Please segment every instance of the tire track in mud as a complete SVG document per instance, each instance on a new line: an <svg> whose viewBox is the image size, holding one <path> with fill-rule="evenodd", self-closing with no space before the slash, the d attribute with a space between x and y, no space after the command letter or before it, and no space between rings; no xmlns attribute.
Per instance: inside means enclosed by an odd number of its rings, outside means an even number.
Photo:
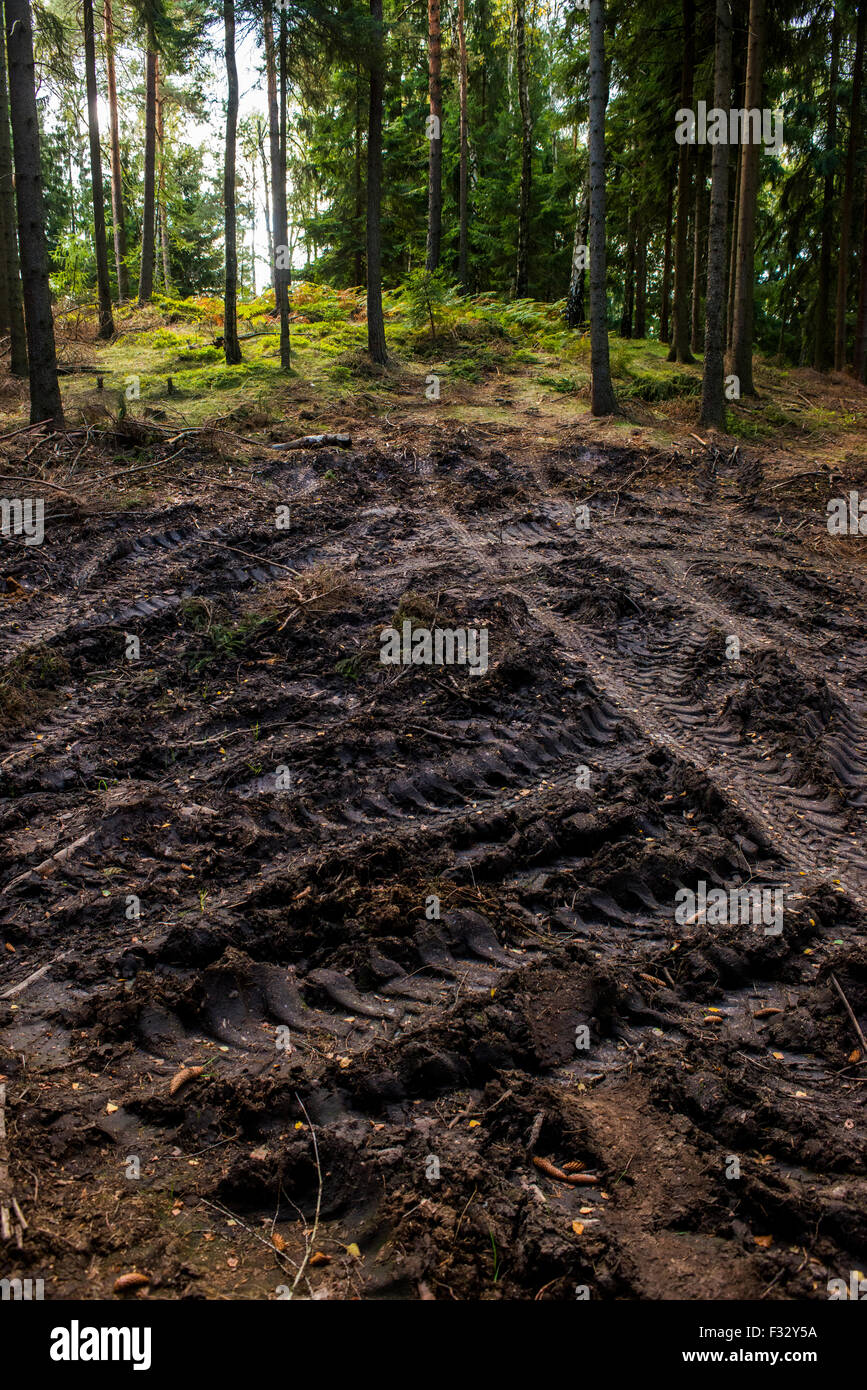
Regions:
<svg viewBox="0 0 867 1390"><path fill-rule="evenodd" d="M627 487L588 541L563 532L572 507L532 467L517 505L502 497L463 509L441 477L397 478L398 504L300 512L292 537L268 536L252 512L188 537L177 527L88 568L88 588L158 647L158 703L122 669L99 673L97 686L73 693L1 762L16 796L0 824L15 863L7 881L8 927L29 971L73 942L71 957L0 1005L0 1037L48 1071L79 1056L89 1095L122 1096L123 1146L175 1144L183 1156L226 1141L204 1190L251 1212L309 1199L309 1155L293 1096L299 1087L325 1145L337 1230L353 1240L364 1200L372 1201L371 1251L398 1220L410 1260L391 1251L384 1287L415 1297L401 1270L427 1270L423 1248L453 1261L460 1297L485 1284L474 1242L516 1242L508 1296L531 1296L553 1276L560 1298L589 1278L600 1296L657 1297L675 1267L683 1296L756 1296L780 1269L741 1247L738 1222L807 1236L835 1205L844 1212L822 1252L855 1259L863 1167L855 1152L864 1119L826 1044L815 1056L800 1021L828 967L843 970L830 938L863 939L863 805L862 710L846 670L829 673L840 733L816 727L845 774L812 787L799 747L794 773L767 763L786 743L772 724L760 752L749 745L749 717L730 713L728 684L692 690L706 656L709 630L739 632L749 652L777 653L785 629L771 617L738 619L689 573L698 545L678 505L663 502L670 552L634 517ZM179 675L191 638L180 629L176 603L145 607L182 558L193 596L247 606L284 574L278 564L354 566L359 605L268 633L242 660L221 659L200 700ZM363 649L406 591L450 595L450 622L489 615L503 643L484 679L360 668L357 684L334 677L334 656ZM678 928L669 904L678 883L754 876L757 883L793 879L791 945ZM577 1156L611 1183L634 1163L610 1213L593 1187L564 1193L527 1158L530 1136L555 1163ZM774 1155L776 1187L752 1168L739 1205L708 1171L731 1148ZM141 925L118 928L117 891L104 900L106 869L149 906ZM71 657L106 628L93 611L52 634ZM103 743L117 757L117 783L96 794L82 782ZM453 1177L442 1199L420 1177L433 1148ZM204 1067L206 1078L168 1098L168 1077L181 1062ZM791 628L790 669L816 675L805 635ZM75 724L77 781L51 786ZM246 1148L276 1141L287 1158L267 1174ZM269 769L288 759L293 786L280 794ZM583 1250L557 1233L575 1221L587 1228ZM93 1083L95 1047L108 1057L109 1080ZM594 1044L576 1058L575 1025L587 1024ZM159 761L135 745L148 719ZM858 962L842 978L859 1008ZM591 789L576 789L576 765L592 767ZM836 1171L846 1173L847 1199L832 1198ZM69 858L42 866L47 850L70 846ZM784 1286L806 1294L793 1261ZM487 1215L473 1215L473 1194L481 1183ZM441 917L425 918L430 893L441 899ZM807 1123L794 1112L824 1105ZM27 977L13 960L13 990ZM827 1152L809 1151L813 1128ZM378 1287L374 1258L364 1287ZM248 565L231 547L262 557ZM523 476L509 460L499 476Z"/></svg>
<svg viewBox="0 0 867 1390"><path fill-rule="evenodd" d="M811 884L824 879L835 879L861 908L867 907L867 856L859 849L867 843L867 819L861 815L847 839L838 809L810 785L793 787L778 779L740 741L732 726L709 717L702 704L687 698L678 700L660 693L666 685L681 686L691 672L689 642L700 645L693 621L688 622L683 641L668 641L665 650L633 663L586 631L576 634L576 626L507 584L507 591L523 599L541 629L551 633L565 653L590 673L597 688L640 729L649 742L692 764L734 805L750 814L764 837L775 845L781 857ZM867 728L860 711L848 711L849 721L838 756L850 771L859 799L867 789L867 770L857 748L867 748ZM462 521L443 511L456 539L494 583L509 574L508 567L492 559L490 539L480 543ZM633 570L626 553L605 537L605 553L596 557L604 565L612 559L627 574L638 574L645 592L649 586L646 569ZM730 631L734 628L723 611L689 597L689 612ZM508 529L509 546L533 546L550 539L537 526ZM780 638L766 635L758 623L750 620L747 628L755 641L771 651L780 651ZM662 595L675 594L685 606L687 599L681 584L662 588ZM712 755L724 749L728 764ZM797 800L804 810L796 810L791 803Z"/></svg>

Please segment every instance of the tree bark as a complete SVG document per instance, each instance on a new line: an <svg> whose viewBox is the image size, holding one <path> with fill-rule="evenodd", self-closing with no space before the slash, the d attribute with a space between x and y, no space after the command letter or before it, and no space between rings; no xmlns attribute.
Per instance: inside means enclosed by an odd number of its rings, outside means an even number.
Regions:
<svg viewBox="0 0 867 1390"><path fill-rule="evenodd" d="M150 301L153 291L155 244L155 142L156 100L156 48L155 37L150 29L146 57L144 188L142 224L141 261L138 295L138 304L142 306Z"/></svg>
<svg viewBox="0 0 867 1390"><path fill-rule="evenodd" d="M57 428L63 427L63 409L58 382L55 341L48 268L31 20L29 0L5 0L5 24L8 58L10 110L13 141L23 296L29 362L30 420L33 424L49 420Z"/></svg>
<svg viewBox="0 0 867 1390"><path fill-rule="evenodd" d="M846 363L846 319L849 277L849 266L854 194L856 157L860 138L860 112L863 77L865 34L867 27L867 0L859 0L850 120L843 194L840 215L840 240L836 297L834 365L837 371L844 371Z"/></svg>
<svg viewBox="0 0 867 1390"><path fill-rule="evenodd" d="M607 315L605 146L605 117L608 95L608 81L605 64L604 27L604 0L589 0L590 49L589 132L590 188L590 218L589 241L590 268L591 370L591 411L594 416L613 414L617 408L611 380Z"/></svg>
<svg viewBox="0 0 867 1390"><path fill-rule="evenodd" d="M166 295L171 293L171 271L166 199L165 148L161 70L158 57L155 78L155 128L158 159L157 211L162 267L163 288Z"/></svg>
<svg viewBox="0 0 867 1390"><path fill-rule="evenodd" d="M731 370L737 376L741 395L755 395L752 360L753 344L755 276L754 269L755 239L755 224L759 179L760 146L755 142L742 145L742 163L739 193L736 270L731 352ZM750 0L749 29L745 98L745 109L761 109L766 17L766 0Z"/></svg>
<svg viewBox="0 0 867 1390"><path fill-rule="evenodd" d="M729 146L721 143L712 147L711 198L708 237L706 315L703 374L700 422L703 427L725 428L724 360L725 352L725 293L727 246ZM714 107L728 111L731 99L732 35L732 15L731 0L716 0Z"/></svg>
<svg viewBox="0 0 867 1390"><path fill-rule="evenodd" d="M631 339L633 331L635 288L634 284L635 268L635 223L634 212L630 211L628 222L627 245L627 254L624 281L624 292L623 309L621 317L620 336L625 339Z"/></svg>
<svg viewBox="0 0 867 1390"><path fill-rule="evenodd" d="M280 346L281 368L287 371L291 365L291 342L289 318L289 290L291 275L286 189L286 148L287 52L288 42L285 10L280 10L279 101L277 61L271 0L266 0L264 8L264 37L265 41L271 180L273 254L275 306L280 315Z"/></svg>
<svg viewBox="0 0 867 1390"><path fill-rule="evenodd" d="M831 53L826 123L825 168L823 187L818 285L815 310L813 359L815 370L826 371L832 362L832 338L830 318L830 301L832 262L832 245L834 237L834 163L836 156L837 128L837 94L839 63L840 22L836 5L833 14L831 32Z"/></svg>
<svg viewBox="0 0 867 1390"><path fill-rule="evenodd" d="M517 0L516 19L516 54L518 91L521 122L521 148L522 154L519 199L518 241L515 290L517 298L527 297L529 283L529 231L532 170L532 117L530 107L526 42L525 0Z"/></svg>
<svg viewBox="0 0 867 1390"><path fill-rule="evenodd" d="M103 0L105 12L105 64L108 81L108 119L111 144L111 211L114 228L114 258L117 275L117 296L120 304L129 298L129 272L126 267L126 223L123 204L123 186L120 162L120 129L117 110L117 82L114 69L114 20L111 7L111 0Z"/></svg>
<svg viewBox="0 0 867 1390"><path fill-rule="evenodd" d="M863 224L860 263L859 298L853 358L853 374L858 381L867 384L867 178L865 178L865 190L863 214Z"/></svg>
<svg viewBox="0 0 867 1390"><path fill-rule="evenodd" d="M10 373L23 378L28 375L27 341L24 319L18 247L17 220L14 187L7 79L5 31L0 17L0 239L0 262L4 271L3 278L6 292L5 323L10 334Z"/></svg>
<svg viewBox="0 0 867 1390"><path fill-rule="evenodd" d="M289 297L291 282L291 262L292 248L289 241L287 196L288 126L288 17L285 5L280 11L279 62L279 137L278 156L279 226L275 225L275 236L279 236L281 245L284 249L284 262L281 267L278 260L280 328L280 353L281 369L287 371L291 369L291 345L289 311ZM317 251L314 238L314 259Z"/></svg>
<svg viewBox="0 0 867 1390"><path fill-rule="evenodd" d="M235 48L235 23L234 0L224 0L225 59L228 91L224 168L225 263L224 321L224 352L227 365L239 364L242 358L237 329L237 285L236 204L236 144L239 90Z"/></svg>
<svg viewBox="0 0 867 1390"><path fill-rule="evenodd" d="M83 24L91 182L94 223L94 239L97 279L99 338L108 339L114 335L105 222L104 195L98 115L93 0L83 0Z"/></svg>
<svg viewBox="0 0 867 1390"><path fill-rule="evenodd" d="M646 321L647 283L647 237L643 215L639 213L637 217L636 234L635 304L634 335L636 339L645 339L647 331Z"/></svg>
<svg viewBox="0 0 867 1390"><path fill-rule="evenodd" d="M435 126L429 139L428 221L427 235L426 267L429 272L438 269L440 258L442 207L442 112L440 0L428 0L428 55L429 77L429 110Z"/></svg>
<svg viewBox="0 0 867 1390"><path fill-rule="evenodd" d="M735 291L737 272L737 241L741 179L743 168L743 145L739 144L735 164L735 171L731 217L730 238L728 251L729 259L729 268L726 327L726 348L730 351L733 337Z"/></svg>
<svg viewBox="0 0 867 1390"><path fill-rule="evenodd" d="M676 227L675 244L674 331L668 361L691 364L694 360L689 345L690 337L688 228L691 167L690 146L685 143L679 147ZM691 108L693 96L695 35L695 0L682 0L683 36L683 52L680 103L681 108Z"/></svg>
<svg viewBox="0 0 867 1390"><path fill-rule="evenodd" d="M691 333L691 348L694 353L703 351L701 324L702 297L701 288L702 256L705 230L704 221L704 214L706 190L706 169L705 162L700 152L695 162L695 193L693 219L694 238L693 259Z"/></svg>
<svg viewBox="0 0 867 1390"><path fill-rule="evenodd" d="M459 240L458 277L461 290L465 293L469 291L468 272L468 154L469 150L468 133L468 66L465 27L464 0L458 0L459 80L460 143L459 166Z"/></svg>
<svg viewBox="0 0 867 1390"><path fill-rule="evenodd" d="M271 181L268 168L269 158L266 154L264 135L264 126L260 118L257 125L257 138L263 178L263 204L265 219L272 287L276 284L276 266L274 248L274 239L272 233L271 206Z"/></svg>
<svg viewBox="0 0 867 1390"><path fill-rule="evenodd" d="M382 130L385 77L383 19L383 0L370 0L370 13L374 28L369 80L369 112L367 154L367 220L366 233L367 255L367 302L368 348L374 362L385 366L387 357L382 300L381 241Z"/></svg>
<svg viewBox="0 0 867 1390"><path fill-rule="evenodd" d="M356 60L355 73L355 119L354 142L354 211L355 217L353 237L355 246L353 263L354 275L353 284L359 287L363 281L363 254L361 242L361 231L363 224L364 208L363 204L362 149L363 138L361 88L361 65Z"/></svg>
<svg viewBox="0 0 867 1390"><path fill-rule="evenodd" d="M586 256L589 231L589 185L585 177L578 205L573 242L572 261L569 288L566 303L566 320L568 328L575 329L582 327L586 320L585 297Z"/></svg>
<svg viewBox="0 0 867 1390"><path fill-rule="evenodd" d="M263 27L265 56L269 135L269 153L271 172L271 224L273 228L271 243L271 256L275 307L279 312L280 304L276 264L276 248L278 241L278 228L280 224L279 207L280 143L276 64L276 57L271 0L265 0L263 11Z"/></svg>
<svg viewBox="0 0 867 1390"><path fill-rule="evenodd" d="M672 234L674 195L674 167L670 165L667 190L666 215L660 313L659 342L670 343L670 312L672 249Z"/></svg>

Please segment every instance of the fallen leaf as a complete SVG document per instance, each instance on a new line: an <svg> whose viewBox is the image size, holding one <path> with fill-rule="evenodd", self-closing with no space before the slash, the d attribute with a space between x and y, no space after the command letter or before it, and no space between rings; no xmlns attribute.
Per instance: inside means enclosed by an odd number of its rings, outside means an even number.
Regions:
<svg viewBox="0 0 867 1390"><path fill-rule="evenodd" d="M575 1234L580 1236L583 1232L584 1228L584 1224L578 1221L574 1221L572 1224L572 1229Z"/></svg>
<svg viewBox="0 0 867 1390"><path fill-rule="evenodd" d="M118 1277L114 1282L113 1289L114 1293L120 1293L132 1289L140 1288L150 1284L150 1277L140 1272L131 1271Z"/></svg>
<svg viewBox="0 0 867 1390"><path fill-rule="evenodd" d="M481 1122L477 1120L470 1120L468 1127L471 1129L480 1126Z"/></svg>
<svg viewBox="0 0 867 1390"><path fill-rule="evenodd" d="M331 1263L333 1257L321 1251L317 1251L310 1257L309 1266L314 1267L325 1265ZM351 1251L354 1247L349 1247ZM357 1246L353 1249L358 1250Z"/></svg>
<svg viewBox="0 0 867 1390"><path fill-rule="evenodd" d="M119 1108L116 1104L110 1102L106 1104L106 1113L113 1114L117 1112Z"/></svg>
<svg viewBox="0 0 867 1390"><path fill-rule="evenodd" d="M766 1248L773 1246L773 1238L771 1235L755 1236L755 1243L761 1247Z"/></svg>
<svg viewBox="0 0 867 1390"><path fill-rule="evenodd" d="M848 1063L853 1064L860 1062L861 1058L861 1054L860 1049L855 1048L848 1058Z"/></svg>
<svg viewBox="0 0 867 1390"><path fill-rule="evenodd" d="M356 1259L361 1259L361 1252L359 1246L353 1242L346 1246L347 1254Z"/></svg>

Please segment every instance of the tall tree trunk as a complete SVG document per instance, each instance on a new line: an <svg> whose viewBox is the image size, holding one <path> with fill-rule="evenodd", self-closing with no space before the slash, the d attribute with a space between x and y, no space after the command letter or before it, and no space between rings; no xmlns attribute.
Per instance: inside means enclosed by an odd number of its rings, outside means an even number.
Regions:
<svg viewBox="0 0 867 1390"><path fill-rule="evenodd" d="M591 379L591 411L594 416L613 414L617 408L611 380L607 315L605 143L605 117L608 95L608 81L605 63L604 28L604 0L589 0L590 54L589 117L590 205L589 253L590 257Z"/></svg>
<svg viewBox="0 0 867 1390"><path fill-rule="evenodd" d="M92 198L94 221L94 241L97 277L99 338L110 339L114 334L105 221L104 196L99 129L93 6L93 0L83 0L83 26Z"/></svg>
<svg viewBox="0 0 867 1390"><path fill-rule="evenodd" d="M679 147L675 247L674 329L668 361L691 364L694 360L689 346L690 328L688 232L691 169L690 146L686 142ZM693 95L695 35L695 0L682 0L683 49L680 108L691 108Z"/></svg>
<svg viewBox="0 0 867 1390"><path fill-rule="evenodd" d="M755 278L754 267L755 241L755 224L759 179L760 146L756 142L742 145L742 162L739 192L736 269L731 351L731 371L737 376L741 395L754 395L752 354L753 346ZM748 110L762 108L762 87L766 18L766 0L750 0L749 33L744 107Z"/></svg>
<svg viewBox="0 0 867 1390"><path fill-rule="evenodd" d="M780 311L780 325L778 338L777 357L779 365L783 365L785 358L785 339L788 322L790 295L789 289L792 265L791 251L787 249Z"/></svg>
<svg viewBox="0 0 867 1390"><path fill-rule="evenodd" d="M163 288L166 295L171 293L171 272L166 199L166 164L161 70L158 57L155 79L156 90L155 101L155 128L158 158L157 213L162 265Z"/></svg>
<svg viewBox="0 0 867 1390"><path fill-rule="evenodd" d="M743 168L743 145L739 144L735 163L728 249L729 274L728 281L726 319L726 349L730 351L733 335L735 291L737 272L737 237L741 179Z"/></svg>
<svg viewBox="0 0 867 1390"><path fill-rule="evenodd" d="M727 144L720 143L712 147L711 198L708 237L706 316L702 394L700 422L703 427L725 428L724 360L725 352L725 291L727 248L729 149ZM731 99L732 35L732 15L731 0L716 0L714 107L728 111Z"/></svg>
<svg viewBox="0 0 867 1390"><path fill-rule="evenodd" d="M429 146L428 215L426 266L428 271L437 270L440 260L442 205L442 112L440 0L428 0L428 55L429 77L429 105L433 128L430 133Z"/></svg>
<svg viewBox="0 0 867 1390"><path fill-rule="evenodd" d="M382 0L370 0L370 13L373 24L373 49L370 60L369 109L367 152L367 220L366 233L367 255L367 302L368 348L373 361L381 365L387 363L387 353L382 302L381 234L382 133L385 72Z"/></svg>
<svg viewBox="0 0 867 1390"><path fill-rule="evenodd" d="M623 309L621 318L620 337L631 340L633 329L634 304L635 290L634 284L635 266L635 224L634 211L631 210L628 217L627 254L624 281L624 294Z"/></svg>
<svg viewBox="0 0 867 1390"><path fill-rule="evenodd" d="M17 220L14 188L7 80L5 30L0 21L0 236L2 240L0 250L6 294L6 322L10 336L10 373L23 378L28 375L27 341L24 320L18 248Z"/></svg>
<svg viewBox="0 0 867 1390"><path fill-rule="evenodd" d="M839 61L840 21L838 11L835 5L831 30L831 50L826 129L825 164L821 218L821 235L818 284L814 325L814 365L817 371L826 371L832 360L832 338L830 318L830 301L835 202L834 195L834 163L836 159L837 127L837 95Z"/></svg>
<svg viewBox="0 0 867 1390"><path fill-rule="evenodd" d="M635 302L635 312L634 335L636 339L645 339L647 331L647 236L643 214L637 214L636 236Z"/></svg>
<svg viewBox="0 0 867 1390"><path fill-rule="evenodd" d="M281 369L289 371L291 364L291 342L289 316L289 288L291 280L291 253L289 245L286 187L287 87L288 36L285 8L280 10L279 63L279 100L278 95L278 66L273 25L273 12L271 0L264 0L264 36L265 40L271 181L274 281L275 305L280 315L280 347Z"/></svg>
<svg viewBox="0 0 867 1390"><path fill-rule="evenodd" d="M225 263L224 321L224 352L227 365L239 364L242 358L237 329L237 280L238 276L236 234L236 142L239 99L239 88L235 49L235 23L234 0L224 0L225 59L228 91L224 168Z"/></svg>
<svg viewBox="0 0 867 1390"><path fill-rule="evenodd" d="M695 194L693 220L694 236L693 259L691 333L691 346L693 353L703 352L701 317L702 301L701 278L705 232L704 215L706 188L706 172L704 159L700 151L695 163Z"/></svg>
<svg viewBox="0 0 867 1390"><path fill-rule="evenodd" d="M271 182L268 167L268 158L266 154L264 134L264 125L260 118L257 125L257 138L263 178L263 204L265 220L272 288L275 284L276 269L271 216Z"/></svg>
<svg viewBox="0 0 867 1390"><path fill-rule="evenodd" d="M659 342L670 343L670 309L672 254L672 234L674 195L674 166L670 165L668 177L663 264L661 292Z"/></svg>
<svg viewBox="0 0 867 1390"><path fill-rule="evenodd" d="M153 289L155 245L155 149L156 95L156 45L154 33L149 29L146 59L144 186L142 225L141 261L138 295L138 304L142 306L151 300Z"/></svg>
<svg viewBox="0 0 867 1390"><path fill-rule="evenodd" d="M112 0L104 0L104 23L110 131L110 163L114 244L119 303L129 299L129 277L126 263L127 247L124 205L123 201L117 90L115 68Z"/></svg>
<svg viewBox="0 0 867 1390"><path fill-rule="evenodd" d="M530 202L532 171L532 119L530 107L526 43L525 0L517 0L516 17L516 51L518 92L521 121L521 148L522 154L519 199L518 241L515 290L517 299L526 297L529 285Z"/></svg>
<svg viewBox="0 0 867 1390"><path fill-rule="evenodd" d="M0 199L0 334L4 335L10 334L10 315L7 232L7 227L5 219L5 209Z"/></svg>
<svg viewBox="0 0 867 1390"><path fill-rule="evenodd" d="M582 188L576 215L569 289L566 302L566 320L568 328L575 329L582 327L586 319L585 298L585 282L587 251L587 242L589 231L589 186L586 176Z"/></svg>
<svg viewBox="0 0 867 1390"><path fill-rule="evenodd" d="M354 271L354 286L360 286L363 281L363 255L361 241L361 232L363 224L363 212L362 144L363 140L361 99L361 64L356 60L355 71L355 119L354 142L354 255L353 265Z"/></svg>
<svg viewBox="0 0 867 1390"><path fill-rule="evenodd" d="M56 352L47 256L31 18L29 0L5 0L5 25L8 56L10 109L13 140L23 298L29 361L30 423L49 421L57 427L63 426L63 409L58 382Z"/></svg>
<svg viewBox="0 0 867 1390"><path fill-rule="evenodd" d="M459 101L460 121L459 142L460 146L459 161L459 241L458 276L461 289L465 294L469 290L468 273L468 66L465 27L464 0L458 0L459 80Z"/></svg>
<svg viewBox="0 0 867 1390"><path fill-rule="evenodd" d="M278 241L278 228L280 224L279 207L280 143L276 64L276 57L271 0L265 0L263 11L263 24L266 70L269 135L269 152L271 171L271 195L272 203L271 222L273 229L273 238L271 242L271 256L275 307L279 312L280 302L276 264L276 248Z"/></svg>
<svg viewBox="0 0 867 1390"><path fill-rule="evenodd" d="M280 245L284 250L284 260L282 266L278 255L280 329L280 351L281 369L287 371L291 369L291 346L289 312L289 296L291 281L292 250L289 239L287 192L288 132L288 25L287 6L280 8L279 65L279 139L278 152L279 226L275 226L275 236L279 235ZM316 244L314 236L314 260L316 255ZM316 210L314 194L314 215Z"/></svg>
<svg viewBox="0 0 867 1390"><path fill-rule="evenodd" d="M860 262L859 297L853 357L853 374L858 382L867 383L867 177L865 177L865 185Z"/></svg>
<svg viewBox="0 0 867 1390"><path fill-rule="evenodd" d="M867 27L867 0L859 0L857 30L850 114L850 122L843 194L840 213L840 240L836 296L834 365L837 371L844 371L846 363L846 319L849 277L849 265L854 195L856 157L860 138L860 112L863 77L865 34Z"/></svg>

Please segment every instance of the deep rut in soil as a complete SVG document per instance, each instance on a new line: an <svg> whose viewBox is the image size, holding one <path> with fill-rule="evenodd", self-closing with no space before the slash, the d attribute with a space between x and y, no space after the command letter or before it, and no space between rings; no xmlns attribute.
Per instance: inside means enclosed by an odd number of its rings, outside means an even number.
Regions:
<svg viewBox="0 0 867 1390"><path fill-rule="evenodd" d="M780 503L755 460L644 456L572 446L533 456L463 430L413 450L401 441L271 465L247 487L129 515L92 510L39 550L16 548L10 573L28 596L5 600L3 653L8 682L27 680L24 707L9 703L1 776L5 942L0 1018L15 1170L31 1224L19 1261L44 1271L54 1295L104 1296L124 1267L147 1266L154 1295L272 1297L311 1222L318 1182L309 1123L322 1155L324 1261L307 1273L317 1297L536 1297L825 1298L827 1280L864 1266L864 1062L840 993L867 1023L867 657L860 571L849 553L816 540L823 516ZM418 626L487 627L490 669L382 666L379 632L408 618ZM675 920L675 893L699 883L783 891L784 929ZM595 1182L566 1182L533 1162L574 1163ZM290 498L291 526L277 530L274 508ZM170 1092L179 1065L204 1069ZM590 527L575 527L575 506L587 500Z"/></svg>

